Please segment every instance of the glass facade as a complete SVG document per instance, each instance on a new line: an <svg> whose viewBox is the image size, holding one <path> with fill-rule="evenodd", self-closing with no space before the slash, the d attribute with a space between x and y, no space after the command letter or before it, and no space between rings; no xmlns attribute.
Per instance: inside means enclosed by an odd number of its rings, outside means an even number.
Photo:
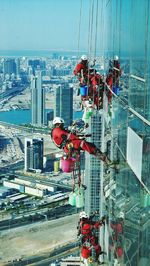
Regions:
<svg viewBox="0 0 150 266"><path fill-rule="evenodd" d="M150 0L129 0L108 0L102 2L102 7L104 11L104 22L106 31L105 36L105 53L107 57L112 59L114 55L118 55L122 70L119 87L119 97L113 97L112 106L112 121L110 130L112 135L111 152L112 158L119 161L119 166L117 170L111 170L104 182L104 205L109 217L106 229L108 232L108 239L105 239L105 245L108 255L109 265L125 265L129 266L146 265L150 265L150 203L150 181L149 177L150 173L150 19ZM109 65L106 59L106 67Z"/></svg>

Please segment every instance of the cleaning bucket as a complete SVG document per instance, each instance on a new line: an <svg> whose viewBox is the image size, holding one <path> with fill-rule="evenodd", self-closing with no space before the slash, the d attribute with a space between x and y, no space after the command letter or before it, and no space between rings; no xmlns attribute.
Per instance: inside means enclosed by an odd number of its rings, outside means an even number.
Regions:
<svg viewBox="0 0 150 266"><path fill-rule="evenodd" d="M93 112L93 109L91 108L87 110L86 113L86 119L88 119L92 116Z"/></svg>
<svg viewBox="0 0 150 266"><path fill-rule="evenodd" d="M88 259L90 256L91 255L91 251L89 247L83 246L81 249L81 255L84 259Z"/></svg>
<svg viewBox="0 0 150 266"><path fill-rule="evenodd" d="M76 193L72 191L69 195L69 204L72 206L76 206Z"/></svg>
<svg viewBox="0 0 150 266"><path fill-rule="evenodd" d="M79 192L76 196L76 206L77 208L81 208L84 207L84 197L83 193L81 193Z"/></svg>
<svg viewBox="0 0 150 266"><path fill-rule="evenodd" d="M113 92L117 95L119 95L119 87L113 87Z"/></svg>
<svg viewBox="0 0 150 266"><path fill-rule="evenodd" d="M73 171L75 162L75 159L73 158L66 159L62 158L61 161L61 163L62 171L68 173Z"/></svg>
<svg viewBox="0 0 150 266"><path fill-rule="evenodd" d="M87 86L84 86L80 87L80 95L83 96L87 96Z"/></svg>
<svg viewBox="0 0 150 266"><path fill-rule="evenodd" d="M60 166L59 161L54 161L54 170L55 174L57 172L59 172L59 168Z"/></svg>

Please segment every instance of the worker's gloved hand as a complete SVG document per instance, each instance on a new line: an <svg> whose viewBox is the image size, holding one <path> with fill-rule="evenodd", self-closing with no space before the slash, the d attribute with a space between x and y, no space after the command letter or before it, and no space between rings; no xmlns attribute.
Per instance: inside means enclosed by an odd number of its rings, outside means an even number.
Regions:
<svg viewBox="0 0 150 266"><path fill-rule="evenodd" d="M93 135L91 134L86 134L85 137L91 137Z"/></svg>
<svg viewBox="0 0 150 266"><path fill-rule="evenodd" d="M74 126L78 123L75 121L74 121L72 122L72 126Z"/></svg>
<svg viewBox="0 0 150 266"><path fill-rule="evenodd" d="M80 234L81 235L77 235L78 242L79 241L83 240L82 239L82 235Z"/></svg>
<svg viewBox="0 0 150 266"><path fill-rule="evenodd" d="M105 225L106 216L103 216L101 219L102 224Z"/></svg>
<svg viewBox="0 0 150 266"><path fill-rule="evenodd" d="M81 140L85 140L85 137L83 136L79 136L78 134L79 139Z"/></svg>
<svg viewBox="0 0 150 266"><path fill-rule="evenodd" d="M89 126L89 124L87 123L83 126L86 128L90 127Z"/></svg>
<svg viewBox="0 0 150 266"><path fill-rule="evenodd" d="M81 83L84 83L84 78L81 78L80 82L81 80Z"/></svg>
<svg viewBox="0 0 150 266"><path fill-rule="evenodd" d="M77 73L77 77L80 78L81 78L81 74L79 73Z"/></svg>
<svg viewBox="0 0 150 266"><path fill-rule="evenodd" d="M99 86L97 85L95 85L95 91L98 92L99 90Z"/></svg>
<svg viewBox="0 0 150 266"><path fill-rule="evenodd" d="M65 134L61 134L63 135L61 136L63 140L67 140L67 136Z"/></svg>

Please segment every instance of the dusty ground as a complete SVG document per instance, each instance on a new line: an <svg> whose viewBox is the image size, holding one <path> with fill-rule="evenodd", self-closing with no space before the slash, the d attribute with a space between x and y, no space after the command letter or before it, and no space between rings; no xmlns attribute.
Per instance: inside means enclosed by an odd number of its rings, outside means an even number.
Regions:
<svg viewBox="0 0 150 266"><path fill-rule="evenodd" d="M61 218L53 221L42 222L37 224L31 224L31 225L4 231L0 233L0 266L4 265L8 261L25 257L34 255L39 254L43 252L48 251L56 247L64 244L75 239L76 241L76 228L79 215L75 214L70 216Z"/></svg>
<svg viewBox="0 0 150 266"><path fill-rule="evenodd" d="M31 107L31 91L29 87L19 94L15 96L13 97L12 97L8 100L4 101L0 106L0 111L5 111L13 109L30 109ZM47 109L55 107L54 106L54 98L53 93L46 93L46 107Z"/></svg>
<svg viewBox="0 0 150 266"><path fill-rule="evenodd" d="M13 129L7 129L4 127L0 125L0 165L3 166L6 164L11 163L16 161L21 160L24 158L22 146L20 146L20 142L19 139L16 134L17 131Z"/></svg>
<svg viewBox="0 0 150 266"><path fill-rule="evenodd" d="M4 102L0 104L0 111L7 111L13 109L30 109L31 107L31 92L30 88L26 88L22 93L15 96L9 99L10 100L2 101ZM46 101L45 105L46 109L53 109L54 107L54 92L46 92ZM76 96L74 93L74 104L76 109L76 102L78 108L78 103L80 100L80 96Z"/></svg>

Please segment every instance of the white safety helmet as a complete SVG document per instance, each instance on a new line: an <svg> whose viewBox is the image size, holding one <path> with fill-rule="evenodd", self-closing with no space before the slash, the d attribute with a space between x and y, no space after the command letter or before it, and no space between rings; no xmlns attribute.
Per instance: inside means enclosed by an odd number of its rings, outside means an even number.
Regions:
<svg viewBox="0 0 150 266"><path fill-rule="evenodd" d="M116 54L114 57L115 62L116 61L120 60L119 59L119 58Z"/></svg>
<svg viewBox="0 0 150 266"><path fill-rule="evenodd" d="M81 58L81 60L86 61L88 59L86 55L82 55Z"/></svg>
<svg viewBox="0 0 150 266"><path fill-rule="evenodd" d="M81 220L83 218L88 218L88 216L85 211L80 212L80 216L79 214Z"/></svg>
<svg viewBox="0 0 150 266"><path fill-rule="evenodd" d="M53 125L58 124L64 124L64 120L63 119L59 117L55 117L53 120Z"/></svg>

